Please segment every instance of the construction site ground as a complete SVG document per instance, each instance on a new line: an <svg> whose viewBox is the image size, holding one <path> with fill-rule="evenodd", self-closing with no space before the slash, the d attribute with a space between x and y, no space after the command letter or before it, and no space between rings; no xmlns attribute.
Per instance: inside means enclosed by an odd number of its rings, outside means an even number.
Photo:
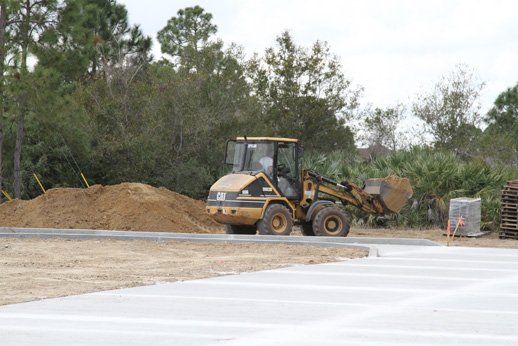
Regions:
<svg viewBox="0 0 518 346"><path fill-rule="evenodd" d="M123 183L116 185L95 185L87 189L71 188L54 188L31 200L21 200L0 204L0 227L54 228L71 229L87 229L168 232L197 233L213 234L224 233L223 227L212 220L205 211L205 202L165 189L139 183ZM429 239L443 244L447 242L444 231L439 229L424 230L408 229L367 229L354 227L348 236L420 238ZM479 238L457 238L450 244L465 246L518 248L518 240L506 239L499 239L497 231ZM295 230L292 235L301 235L300 231Z"/></svg>
<svg viewBox="0 0 518 346"><path fill-rule="evenodd" d="M350 231L349 236L362 237L386 237L409 238L427 239L445 245L447 244L447 238L444 234L444 230L440 229L427 229L423 230L415 229L376 229L354 228ZM468 237L464 236L460 237L450 237L450 246L479 247L510 248L518 248L518 240L512 239L500 239L497 232L492 232L479 237Z"/></svg>
<svg viewBox="0 0 518 346"><path fill-rule="evenodd" d="M111 240L19 239L0 239L0 270L2 274L0 304L6 304L31 300L148 284L164 281L189 280L233 273L248 272L276 268L293 264L308 264L330 262L343 258L364 257L365 252L352 249L273 244L244 244L136 241ZM200 233L211 234L223 233L223 227L209 218L204 209L205 203L165 189L137 183L124 183L119 185L107 186L96 185L88 189L57 188L49 190L46 194L27 201L17 201L0 204L0 226L13 227L77 229L81 228L111 230ZM440 229L425 230L405 229L375 229L353 228L348 236L356 237L415 238L427 239L446 245L447 239ZM451 246L518 248L518 240L499 239L497 233L492 233L479 238L456 238L451 242ZM300 231L294 230L293 235L300 235Z"/></svg>
<svg viewBox="0 0 518 346"><path fill-rule="evenodd" d="M331 263L291 266L284 268L180 282L173 282L0 306L0 337L3 345L175 345L341 345L345 344L359 345L518 345L518 299L516 292L518 281L518 250L466 247L391 245L376 244L379 256L372 256Z"/></svg>
<svg viewBox="0 0 518 346"><path fill-rule="evenodd" d="M0 238L0 270L3 274L3 279L0 283L0 305L40 299L163 282L180 281L284 267L295 264L314 264L331 262L346 258L355 258L365 256L365 251L355 249L277 244L242 244L136 240L135 241L104 239L100 240L76 240L52 238L48 239L32 238L26 239ZM373 229L353 228L349 235L353 237L415 238L428 239L445 245L447 240L441 229L425 230L399 229ZM518 248L518 240L500 239L495 232L480 238L457 237L450 241L450 246ZM299 233L294 231L295 236Z"/></svg>
<svg viewBox="0 0 518 346"><path fill-rule="evenodd" d="M2 275L0 282L0 305L63 296L164 282L180 281L284 267L295 264L316 264L366 256L368 252L356 249L276 244L242 244L165 241L161 242L142 240L134 241L105 239L101 240L78 240L29 238L31 239L0 238L0 271Z"/></svg>

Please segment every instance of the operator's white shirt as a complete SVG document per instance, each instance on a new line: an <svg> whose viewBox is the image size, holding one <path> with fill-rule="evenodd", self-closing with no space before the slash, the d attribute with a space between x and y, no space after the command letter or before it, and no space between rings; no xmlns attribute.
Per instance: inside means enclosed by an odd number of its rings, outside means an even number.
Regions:
<svg viewBox="0 0 518 346"><path fill-rule="evenodd" d="M271 157L265 156L259 160L259 162L262 166L264 171L267 172L268 172L268 168L273 166L273 160Z"/></svg>

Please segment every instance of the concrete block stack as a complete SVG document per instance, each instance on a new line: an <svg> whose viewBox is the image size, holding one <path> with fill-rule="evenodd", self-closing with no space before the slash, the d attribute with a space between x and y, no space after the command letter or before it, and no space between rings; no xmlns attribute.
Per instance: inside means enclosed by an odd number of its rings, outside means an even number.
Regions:
<svg viewBox="0 0 518 346"><path fill-rule="evenodd" d="M449 215L449 219L451 224L452 230L456 228L457 224L460 225L455 235L464 236L476 236L480 235L481 213L481 198L474 198L462 197L460 198L455 198L450 200ZM459 223L460 219L463 221Z"/></svg>

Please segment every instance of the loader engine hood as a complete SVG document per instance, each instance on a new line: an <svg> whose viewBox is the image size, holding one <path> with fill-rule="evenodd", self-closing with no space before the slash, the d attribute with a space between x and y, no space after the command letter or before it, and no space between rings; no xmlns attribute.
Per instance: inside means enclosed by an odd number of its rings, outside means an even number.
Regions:
<svg viewBox="0 0 518 346"><path fill-rule="evenodd" d="M239 192L243 190L247 186L251 183L256 180L255 176L248 174L239 174L233 173L224 176L215 182L212 186L210 191L223 192Z"/></svg>

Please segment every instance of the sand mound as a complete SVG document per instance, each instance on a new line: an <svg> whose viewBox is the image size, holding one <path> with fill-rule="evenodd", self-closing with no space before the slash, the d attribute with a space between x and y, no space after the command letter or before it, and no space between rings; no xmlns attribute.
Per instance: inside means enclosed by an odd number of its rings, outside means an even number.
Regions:
<svg viewBox="0 0 518 346"><path fill-rule="evenodd" d="M31 200L18 200L0 205L0 226L9 227L30 227L75 228L148 231L169 231L199 233L221 233L223 228L206 215L204 202L195 200L164 188L155 188L148 185L136 183L123 183L118 185L108 186L96 185L87 189L71 188L57 188L48 190L47 193Z"/></svg>

